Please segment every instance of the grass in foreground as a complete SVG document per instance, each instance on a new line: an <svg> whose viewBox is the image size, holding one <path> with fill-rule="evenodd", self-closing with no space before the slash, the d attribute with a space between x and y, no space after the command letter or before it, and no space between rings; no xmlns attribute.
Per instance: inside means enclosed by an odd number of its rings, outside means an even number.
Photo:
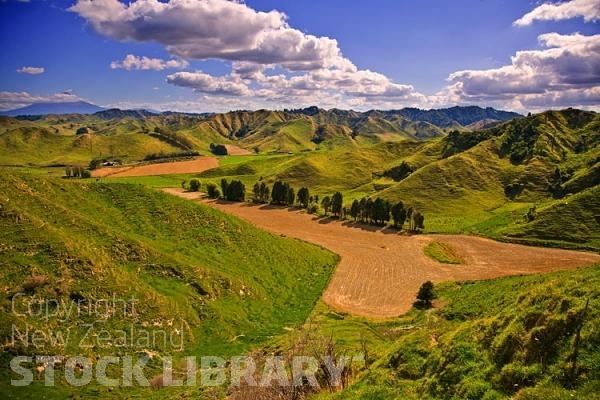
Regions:
<svg viewBox="0 0 600 400"><path fill-rule="evenodd" d="M390 338L387 352L369 369L362 372L358 381L347 390L333 395L327 394L317 397L324 399L389 399L393 398L416 399L539 399L600 398L600 279L600 264L584 269L533 276L503 278L489 281L448 283L436 286L436 292L443 307L425 311L414 310L402 318L403 326L389 327L388 332L401 332Z"/></svg>
<svg viewBox="0 0 600 400"><path fill-rule="evenodd" d="M7 300L20 291L28 293L23 299L55 299L67 301L76 297L91 300L135 297L141 301L136 309L140 316L134 320L115 315L97 328L113 332L134 325L137 329L147 324L174 322L173 326L184 330L184 349L150 344L148 350L176 357L214 355L225 357L245 352L268 343L272 337L285 332L284 328L303 324L328 281L338 258L334 254L307 243L266 233L238 219L209 208L137 185L41 178L34 175L0 172L0 288ZM51 318L49 322L32 316L20 317L12 314L9 301L0 314L0 335L4 343L10 343L12 324L55 332L73 326L73 337L58 353L90 356L138 354L142 349L135 346L117 350L113 347L86 349L79 348L77 339L87 330L78 328L82 323L93 322L94 316L83 316L63 323ZM64 398L70 394L114 397L106 387L74 387L65 385L62 379L53 391L46 391L41 380L25 388L8 387L8 369L3 367L0 377L3 395L15 398L38 398L43 394L48 397ZM56 348L35 349L18 343L3 353L1 361L6 367L12 354L56 353ZM118 397L138 395L143 398L152 395L150 388L119 388ZM161 395L175 396L179 388L168 388ZM157 369L161 362L158 358L149 364L149 371Z"/></svg>

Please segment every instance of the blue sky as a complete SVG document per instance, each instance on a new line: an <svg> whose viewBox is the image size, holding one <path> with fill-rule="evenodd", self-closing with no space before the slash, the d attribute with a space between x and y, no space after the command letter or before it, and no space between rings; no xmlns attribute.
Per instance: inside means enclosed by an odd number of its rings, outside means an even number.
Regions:
<svg viewBox="0 0 600 400"><path fill-rule="evenodd" d="M301 107L315 104L327 108L381 109L411 106L426 108L473 104L523 111L572 106L593 109L600 107L600 0L577 0L549 3L507 0L356 1L352 0L248 0L244 3L221 0L138 0L120 4L117 0L62 0L0 1L0 109L9 109L37 102L57 102L83 99L103 106L140 107L186 111L223 111L232 109L281 108Z"/></svg>

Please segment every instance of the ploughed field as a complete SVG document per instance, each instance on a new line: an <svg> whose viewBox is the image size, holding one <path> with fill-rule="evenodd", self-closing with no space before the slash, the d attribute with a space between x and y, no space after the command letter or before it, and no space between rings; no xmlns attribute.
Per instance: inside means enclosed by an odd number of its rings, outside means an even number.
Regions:
<svg viewBox="0 0 600 400"><path fill-rule="evenodd" d="M322 246L340 255L342 259L323 296L323 300L335 310L363 316L385 318L403 314L411 308L420 285L427 280L435 282L459 280L480 280L510 275L531 274L574 268L600 261L600 255L585 252L528 246L498 242L484 238L462 235L426 235L404 236L392 230L382 231L370 226L325 219L292 209L262 205L202 200L204 204L244 219L259 227L275 233L295 237ZM424 255L424 247L434 240L446 244L464 261L460 264L441 264ZM180 189L164 189L169 193L193 200L200 200L200 194L184 192Z"/></svg>
<svg viewBox="0 0 600 400"><path fill-rule="evenodd" d="M94 170L92 175L95 177L121 177L144 176L189 173L197 173L218 167L218 158L206 156L191 160L168 162L145 164L131 166L115 167L105 167Z"/></svg>

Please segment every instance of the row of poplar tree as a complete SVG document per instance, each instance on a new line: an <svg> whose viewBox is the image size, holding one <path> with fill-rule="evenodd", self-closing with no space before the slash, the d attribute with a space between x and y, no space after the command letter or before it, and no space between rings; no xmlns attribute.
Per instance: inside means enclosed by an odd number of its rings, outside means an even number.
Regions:
<svg viewBox="0 0 600 400"><path fill-rule="evenodd" d="M350 207L344 207L344 200L341 192L336 192L331 196L325 196L319 201L319 195L312 196L307 187L302 187L296 192L286 181L276 181L271 188L262 179L253 185L252 201L256 203L268 203L277 205L290 206L296 205L311 212L316 212L318 203L326 215L330 213L341 219L351 218L356 222L366 223L378 225L386 225L391 219L393 226L397 229L402 229L407 222L409 231L419 231L424 229L424 217L419 211L412 207L406 207L402 201L393 204L388 201L378 197L374 199L367 197L353 201ZM244 202L246 197L245 186L240 180L227 181L224 177L220 183L220 189L213 183L207 184L206 190L209 198L222 198L229 201ZM191 179L189 189L197 192L200 188L200 182L196 179Z"/></svg>
<svg viewBox="0 0 600 400"><path fill-rule="evenodd" d="M326 215L330 213L341 219L350 217L356 222L368 223L378 225L385 225L391 220L395 228L400 229L407 223L409 231L419 231L424 229L424 215L413 207L406 207L402 201L393 204L386 200L379 198L373 199L366 197L353 201L350 207L344 207L343 195L339 192L335 192L332 196L326 196L322 198L320 204ZM307 209L313 204L319 204L319 196L311 196L308 188L302 187L296 195L294 189L285 181L276 181L273 185L272 191L264 182L260 181L253 186L253 201L257 203L268 203L280 205L298 205L302 208Z"/></svg>

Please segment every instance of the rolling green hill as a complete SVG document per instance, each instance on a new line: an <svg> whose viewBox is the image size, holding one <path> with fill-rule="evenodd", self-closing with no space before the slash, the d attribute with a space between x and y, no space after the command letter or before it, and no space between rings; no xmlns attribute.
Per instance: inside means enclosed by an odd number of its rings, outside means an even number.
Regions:
<svg viewBox="0 0 600 400"><path fill-rule="evenodd" d="M465 131L453 130L446 136L423 141L409 139L380 142L365 141L365 135L360 134L354 138L352 147L336 147L324 152L311 152L290 156L284 160L252 160L222 167L202 174L202 178L217 180L221 177L235 177L251 185L261 177L269 183L284 179L295 187L308 186L314 193L325 195L337 190L344 192L346 203L363 196L380 196L393 202L401 200L427 214L426 230L432 232L463 232L515 239L529 237L539 242L554 238L559 245L598 248L597 236L600 230L592 225L600 211L597 204L586 200L594 195L600 179L600 117L597 113L569 109L561 111L551 111L502 123L481 131ZM546 210L559 209L564 202L571 204L565 211L574 211L570 221L586 217L580 224L563 224L561 216L555 214L556 224L542 223ZM404 162L414 171L397 181L386 177ZM540 211L540 223L525 224L523 216L534 204Z"/></svg>
<svg viewBox="0 0 600 400"><path fill-rule="evenodd" d="M282 153L362 147L390 141L421 140L444 136L450 128L466 129L467 122L504 120L518 115L474 107L439 110L412 110L358 112L333 109L327 110L311 107L305 109L276 111L264 110L195 115L179 113L156 114L142 110L128 110L110 109L87 115L76 114L12 117L0 117L0 165L35 165L40 166L70 164L76 163L86 165L94 158L116 158L126 162L142 160L147 154L172 153L182 150L193 150L205 154L210 154L210 143L235 144L251 151L263 153ZM82 135L91 135L92 139L85 148L79 143ZM179 138L175 141L169 139L174 136Z"/></svg>
<svg viewBox="0 0 600 400"><path fill-rule="evenodd" d="M235 218L139 185L174 186L195 174L161 177L108 178L101 182L40 177L47 169L4 168L0 169L0 291L5 294L0 315L0 330L4 344L11 335L11 325L28 323L37 328L58 329L58 321L12 315L10 299L13 293L26 292L26 299L50 298L91 300L132 295L142 300L134 323L158 328L172 321L184 321L185 345L176 351L162 345L123 350L119 355L145 353L173 354L177 360L186 355L233 355L255 350L264 354L280 351L302 330L314 324L325 335L342 335L342 341L355 350L364 334L373 348L374 365L358 374L349 390L335 394L322 393L318 398L478 398L594 398L600 387L598 338L600 266L546 275L438 285L435 310L415 311L391 321L372 321L335 313L318 301L337 260L335 255L306 243L265 233ZM357 111L309 109L300 110L237 112L214 115L154 114L108 110L98 115L0 118L0 164L37 165L89 162L91 144L99 153L120 155L126 160L137 160L152 152L176 152L188 147L207 154L210 143L237 144L259 154L221 157L219 167L198 175L203 185L225 178L242 180L248 189L261 178L269 184L283 179L296 188L307 185L313 194L343 193L345 204L364 195L400 201L424 213L426 232L462 232L539 245L600 250L600 114L577 110L552 111L502 122L475 109L473 118L461 114L461 108L448 113ZM100 397L197 398L200 389L171 388L160 390L120 387L117 392L95 386L79 389L62 385L48 391L37 381L24 392L8 386L1 389L10 398ZM13 354L31 354L36 350L16 344L1 353L5 364ZM104 324L108 330L122 329L130 320L110 317ZM578 326L582 328L576 368L571 368ZM114 354L114 348L84 350L84 355ZM81 350L70 344L59 351L70 356ZM91 321L84 315L72 321L74 325ZM159 359L150 362L150 371L159 371ZM3 385L9 372L0 371ZM468 130L473 124L486 129Z"/></svg>
<svg viewBox="0 0 600 400"><path fill-rule="evenodd" d="M6 300L16 293L25 292L24 302L38 297L68 302L74 299L88 300L138 298L137 317L110 316L100 327L113 332L133 324L138 328L157 329L155 323L165 330L169 321L184 333L184 346L179 350L159 342L156 346L83 349L74 338L65 347L26 347L18 340L14 346L4 347L2 364L7 365L12 354L82 354L86 356L139 354L147 351L172 355L176 358L186 355L206 355L229 356L252 349L267 342L270 337L284 333L284 328L302 324L322 292L337 261L336 256L313 245L265 233L237 219L203 206L133 184L82 183L0 171L0 287ZM65 323L33 316L20 317L12 313L10 300L2 303L0 320L2 343L10 343L12 323L23 330L27 323L34 329L53 331L70 327L75 329L77 339L85 333L76 325L96 320L94 314L74 317ZM2 386L5 396L12 392L20 398L39 395L41 389L38 381L26 389ZM79 389L60 384L55 397L64 399L65 393ZM1 374L2 385L7 385L7 371L3 370ZM87 388L88 394L105 388ZM150 363L151 372L159 364Z"/></svg>

